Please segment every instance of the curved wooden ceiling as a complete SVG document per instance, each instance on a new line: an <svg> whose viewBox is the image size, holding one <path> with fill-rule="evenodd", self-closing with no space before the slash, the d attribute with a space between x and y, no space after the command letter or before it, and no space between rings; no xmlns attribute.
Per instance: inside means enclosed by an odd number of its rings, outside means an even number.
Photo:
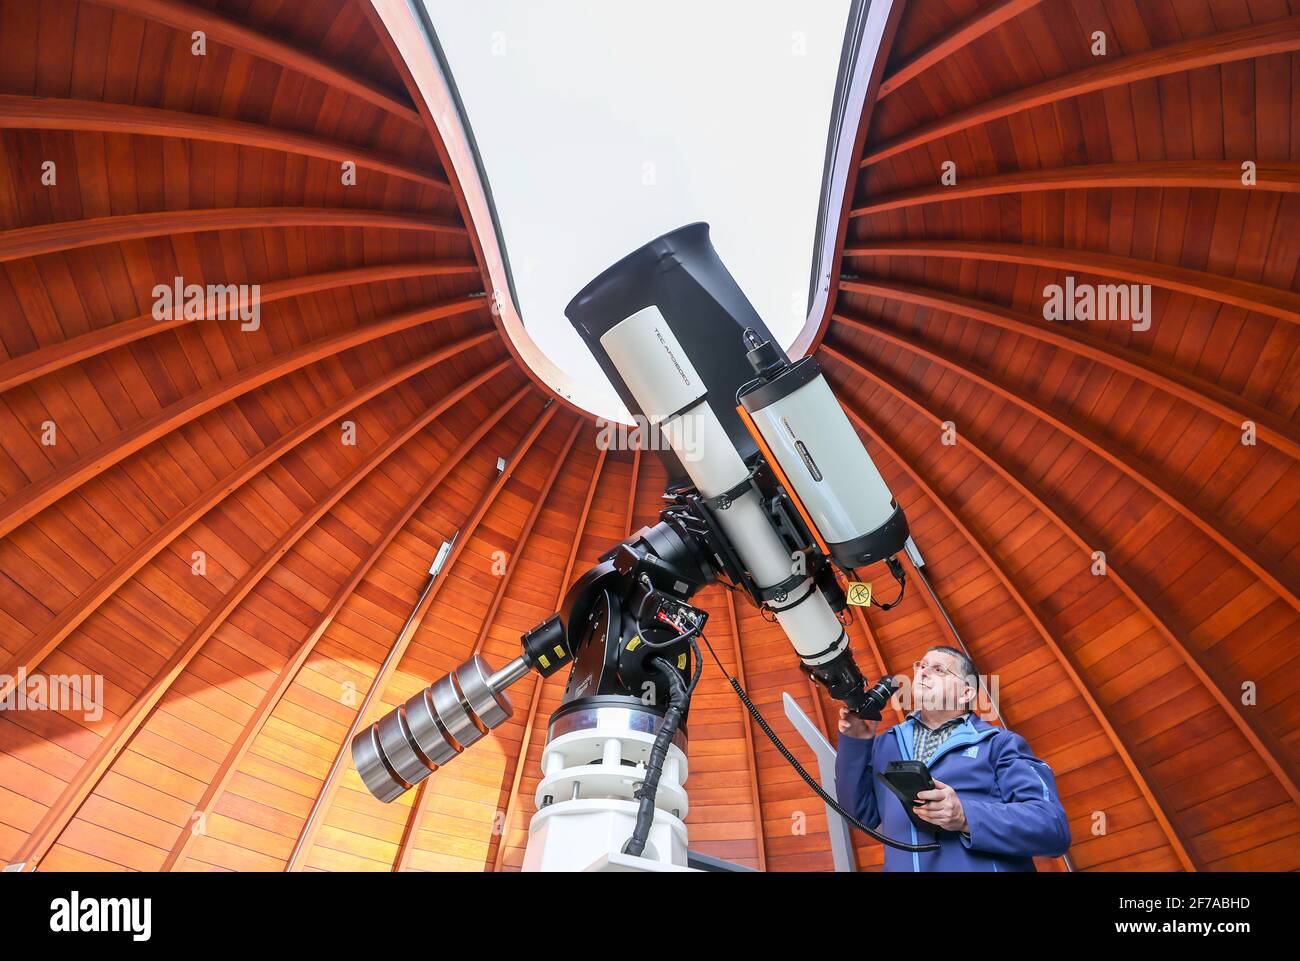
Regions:
<svg viewBox="0 0 1300 961"><path fill-rule="evenodd" d="M476 651L499 665L604 548L655 516L666 476L653 456L597 449L592 421L549 397L511 355L486 305L475 250L433 132L366 1L0 0L0 536L0 673L103 674L104 716L34 709L0 714L0 860L54 869L515 869L521 861L546 722L563 679L517 684L515 718L401 800L385 806L366 795L345 753L349 734ZM984 672L999 674L1004 715L1053 765L1072 821L1076 869L1300 868L1297 494L1298 309L1300 124L1297 3L927 0L899 6L877 102L869 115L837 299L818 356L912 522L935 588ZM768 870L830 866L823 812L713 671L706 673L690 716L692 847ZM788 689L826 726L834 707L811 690L778 627L710 590L711 641L784 736L779 697ZM1152 327L1042 321L1042 289L1064 277L1153 284ZM853 627L864 671L898 671L950 633L931 597L913 590L898 610ZM154 321L152 288L179 275L189 284L262 284L261 328L221 319ZM443 575L423 594L429 561L456 534ZM1257 163L1258 185L1240 186L1241 161ZM957 186L938 186L943 161L956 162ZM1244 420L1258 424L1258 445L1240 444ZM858 846L861 864L879 866L879 847ZM1090 54L1094 30L1107 34L1107 56ZM943 421L957 426L956 446L939 443ZM1096 550L1106 552L1108 575L1090 573ZM357 163L356 186L341 183L343 162Z"/></svg>

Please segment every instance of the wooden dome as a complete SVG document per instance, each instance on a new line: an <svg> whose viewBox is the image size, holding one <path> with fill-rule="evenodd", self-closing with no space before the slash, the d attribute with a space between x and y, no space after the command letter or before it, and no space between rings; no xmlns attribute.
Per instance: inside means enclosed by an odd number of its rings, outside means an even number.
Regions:
<svg viewBox="0 0 1300 961"><path fill-rule="evenodd" d="M514 686L515 718L400 800L385 806L366 794L346 752L351 733L477 651L498 666L602 551L657 515L666 474L653 455L598 449L594 419L556 398L522 361L487 304L480 249L435 123L375 6L365 0L0 0L0 674L103 676L102 717L72 710L0 711L0 861L41 870L507 870L520 866L548 715L558 705L564 675ZM816 354L911 522L931 583L984 674L998 674L1003 717L1053 766L1072 825L1074 869L1300 869L1300 561L1298 553L1300 354L1300 20L1295 3L895 0L865 117L838 285ZM706 670L691 713L691 847L769 871L830 868L824 809L751 722L717 670ZM813 690L779 628L716 588L704 594L713 646L780 732L798 745L779 708L786 690L832 732L836 708ZM953 631L930 595L911 589L898 610L856 619L852 634L864 672L899 672ZM1152 323L1044 321L1043 289L1066 280L1152 285ZM260 321L153 316L156 285L260 284ZM427 592L429 563L448 540L451 553ZM879 846L859 845L860 864L879 866Z"/></svg>

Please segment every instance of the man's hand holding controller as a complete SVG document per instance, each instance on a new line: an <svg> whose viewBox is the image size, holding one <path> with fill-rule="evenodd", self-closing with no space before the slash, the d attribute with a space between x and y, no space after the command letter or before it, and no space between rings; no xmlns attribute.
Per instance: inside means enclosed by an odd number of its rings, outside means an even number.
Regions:
<svg viewBox="0 0 1300 961"><path fill-rule="evenodd" d="M878 721L864 721L846 707L841 707L838 728L840 734L861 739L866 739L874 737Z"/></svg>

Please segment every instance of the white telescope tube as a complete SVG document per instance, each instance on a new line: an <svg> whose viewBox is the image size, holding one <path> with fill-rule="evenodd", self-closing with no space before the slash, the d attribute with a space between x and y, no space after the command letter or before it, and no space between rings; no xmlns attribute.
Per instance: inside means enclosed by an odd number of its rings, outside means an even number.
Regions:
<svg viewBox="0 0 1300 961"><path fill-rule="evenodd" d="M670 444L700 494L709 499L730 490L745 479L749 470L705 399L707 388L657 307L651 305L637 312L601 335L600 342L648 420ZM752 488L725 509L714 512L719 524L759 586L764 589L784 582L794 573L793 560L761 507L757 493ZM789 603L801 599L808 590L816 594L789 610L775 612L776 619L805 663L812 667L832 660L849 644L846 633L819 589L807 578L789 593Z"/></svg>

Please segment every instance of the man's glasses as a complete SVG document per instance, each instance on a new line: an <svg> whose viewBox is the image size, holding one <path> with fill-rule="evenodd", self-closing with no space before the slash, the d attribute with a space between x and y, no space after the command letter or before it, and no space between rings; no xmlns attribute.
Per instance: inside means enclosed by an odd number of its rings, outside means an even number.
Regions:
<svg viewBox="0 0 1300 961"><path fill-rule="evenodd" d="M940 678L953 677L964 683L968 683L963 676L946 668L941 665L931 664L919 660L912 663L914 673L919 673L923 670L930 674L940 677Z"/></svg>

